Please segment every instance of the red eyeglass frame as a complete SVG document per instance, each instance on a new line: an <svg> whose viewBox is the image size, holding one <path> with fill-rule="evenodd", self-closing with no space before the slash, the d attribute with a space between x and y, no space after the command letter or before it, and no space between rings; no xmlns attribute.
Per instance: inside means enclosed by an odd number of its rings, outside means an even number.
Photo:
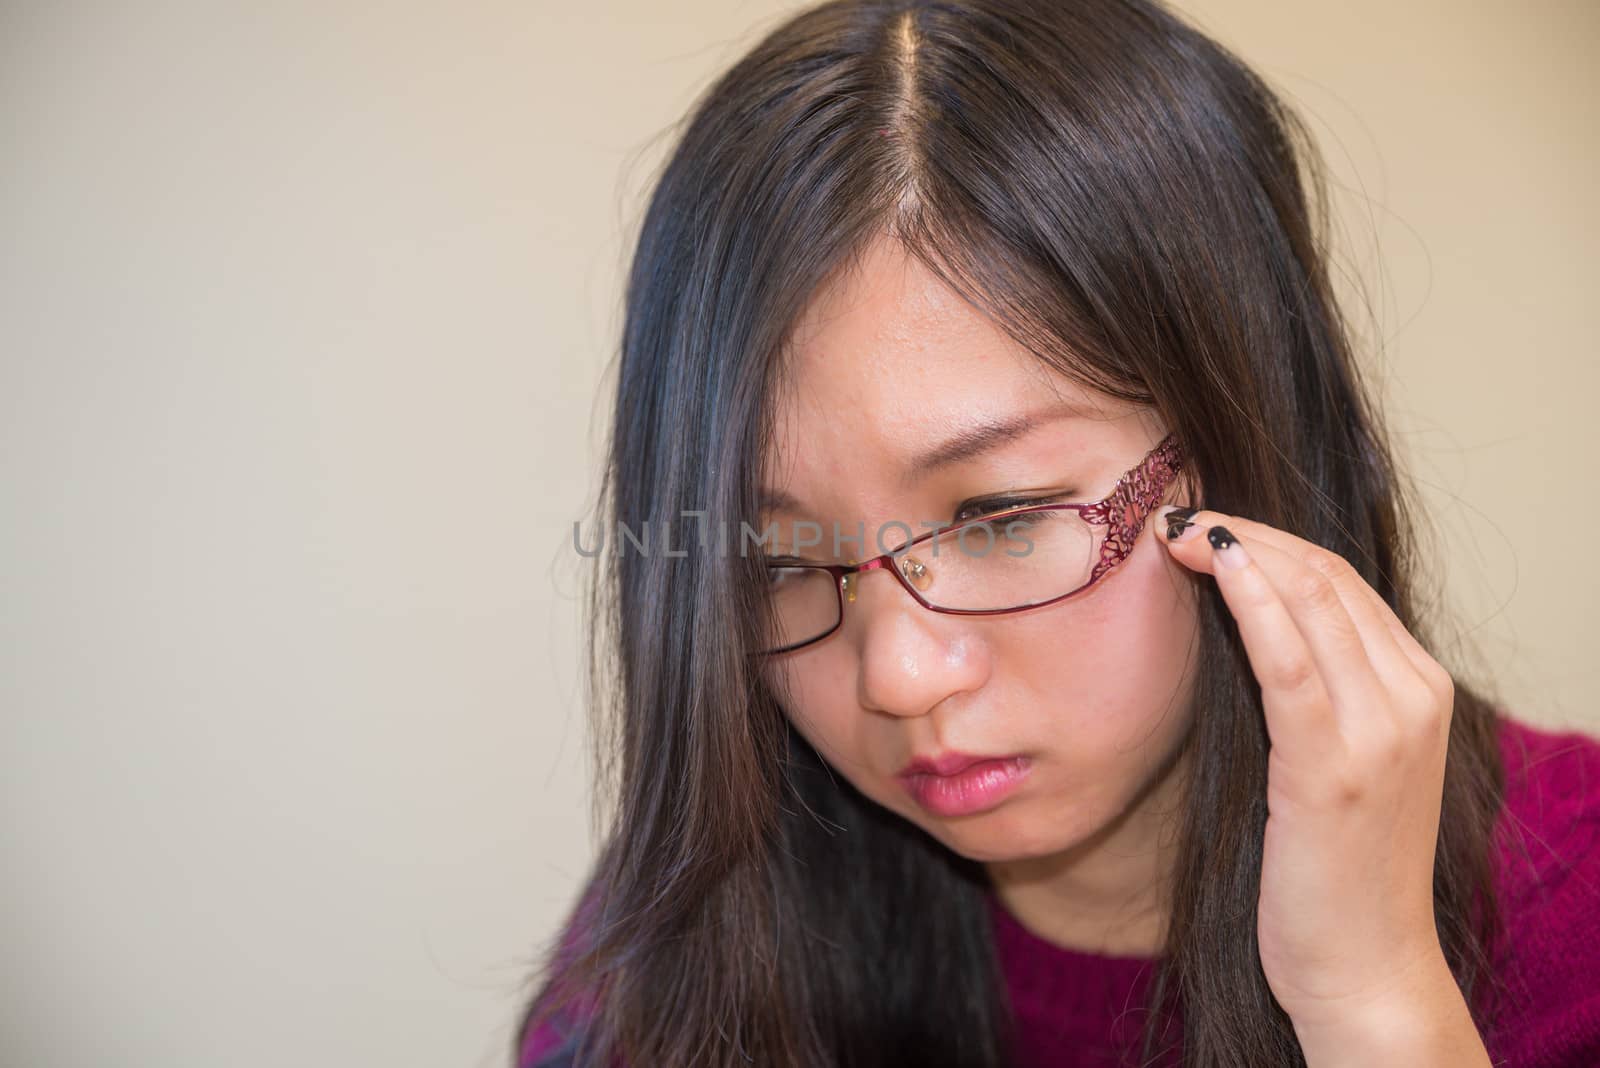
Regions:
<svg viewBox="0 0 1600 1068"><path fill-rule="evenodd" d="M981 616L1007 614L1044 607L1081 593L1107 574L1131 552L1146 520L1185 463L1185 454L1175 433L1168 435L1136 465L1122 475L1108 496L1096 502L1029 505L977 517L923 533L898 548L865 561L849 564L828 564L802 561L766 562L766 568L806 568L830 572L838 607L835 625L812 639L775 649L758 651L760 656L775 656L805 648L833 634L843 623L845 607L845 581L849 576L879 569L888 571L924 609L944 614ZM928 601L890 561L911 551L917 545L966 527L1023 514L1053 510L1075 510L1088 524L1110 526L1100 549L1100 557L1086 582L1066 593L1035 604L999 609L959 609L935 605Z"/></svg>

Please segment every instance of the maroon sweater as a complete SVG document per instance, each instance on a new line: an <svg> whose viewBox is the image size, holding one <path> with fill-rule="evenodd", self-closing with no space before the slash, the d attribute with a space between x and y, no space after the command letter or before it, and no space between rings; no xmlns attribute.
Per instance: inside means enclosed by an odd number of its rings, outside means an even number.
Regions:
<svg viewBox="0 0 1600 1068"><path fill-rule="evenodd" d="M1581 734L1546 731L1511 719L1502 719L1500 735L1508 782L1498 850L1497 882L1506 936L1494 953L1503 1006L1484 1036L1494 1065L1512 1068L1600 1068L1600 740ZM1088 1068L1130 1063L1143 1027L1142 997L1155 963L1152 958L1112 957L1061 948L1029 932L991 895L990 902L997 949L1015 1014L1018 1039L1014 1068ZM519 1068L567 1068L571 1063L571 1036L551 1025L527 1036ZM1179 1051L1173 1046L1160 1063L1179 1064Z"/></svg>

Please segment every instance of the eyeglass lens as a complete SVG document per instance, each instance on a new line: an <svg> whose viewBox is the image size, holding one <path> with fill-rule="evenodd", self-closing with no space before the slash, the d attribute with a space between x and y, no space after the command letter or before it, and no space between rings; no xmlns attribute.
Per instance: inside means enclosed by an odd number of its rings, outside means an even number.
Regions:
<svg viewBox="0 0 1600 1068"><path fill-rule="evenodd" d="M917 544L893 561L910 585L934 607L973 611L1004 611L1021 609L1065 596L1088 582L1108 528L1085 522L1075 509L1048 508L967 524ZM774 611L762 644L766 651L780 651L818 638L839 624L842 596L831 573L817 567L773 567L768 570ZM866 574L846 576L846 590L859 587Z"/></svg>

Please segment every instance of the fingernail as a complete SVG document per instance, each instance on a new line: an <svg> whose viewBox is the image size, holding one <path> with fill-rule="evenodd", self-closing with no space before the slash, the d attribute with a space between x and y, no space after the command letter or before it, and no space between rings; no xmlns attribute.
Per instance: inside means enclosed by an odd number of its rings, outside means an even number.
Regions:
<svg viewBox="0 0 1600 1068"><path fill-rule="evenodd" d="M1165 533L1168 540L1174 542L1182 542L1191 539L1193 531L1201 529L1198 524L1180 519L1174 519L1168 526Z"/></svg>
<svg viewBox="0 0 1600 1068"><path fill-rule="evenodd" d="M1188 520L1199 510L1192 507L1181 507L1167 506L1158 511L1158 520L1167 523L1165 533L1168 541L1182 541L1191 536L1190 531L1197 526Z"/></svg>
<svg viewBox="0 0 1600 1068"><path fill-rule="evenodd" d="M1236 538L1226 527L1219 525L1210 528L1207 537L1215 552L1216 557L1221 564L1231 569L1239 569L1244 567L1250 562L1250 558Z"/></svg>

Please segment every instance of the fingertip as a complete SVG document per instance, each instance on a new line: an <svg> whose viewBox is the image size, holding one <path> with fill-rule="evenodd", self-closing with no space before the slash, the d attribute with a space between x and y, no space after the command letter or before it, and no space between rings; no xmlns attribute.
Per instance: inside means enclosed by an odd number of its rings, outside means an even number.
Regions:
<svg viewBox="0 0 1600 1068"><path fill-rule="evenodd" d="M1214 551L1216 558L1221 565L1231 570L1239 570L1249 565L1250 557L1235 535L1225 526L1215 525L1208 530L1207 539Z"/></svg>

